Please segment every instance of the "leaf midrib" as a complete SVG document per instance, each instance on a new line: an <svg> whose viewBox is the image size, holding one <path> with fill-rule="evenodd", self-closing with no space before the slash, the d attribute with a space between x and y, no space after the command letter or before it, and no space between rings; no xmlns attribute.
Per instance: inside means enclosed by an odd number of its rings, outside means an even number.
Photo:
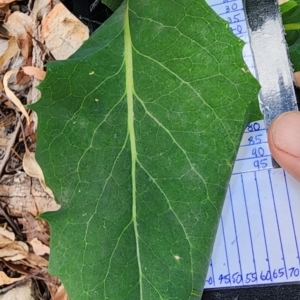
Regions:
<svg viewBox="0 0 300 300"><path fill-rule="evenodd" d="M140 300L143 300L142 270L141 262L140 258L139 241L139 237L137 225L136 189L136 171L137 157L136 142L134 124L134 118L133 97L134 91L133 72L132 49L132 44L130 28L129 19L129 0L128 0L126 4L125 16L124 23L124 52L126 75L126 94L127 98L128 120L128 132L130 140L131 156L131 166L132 188L132 220L134 228L135 238L136 244L137 260L139 272L139 278Z"/></svg>

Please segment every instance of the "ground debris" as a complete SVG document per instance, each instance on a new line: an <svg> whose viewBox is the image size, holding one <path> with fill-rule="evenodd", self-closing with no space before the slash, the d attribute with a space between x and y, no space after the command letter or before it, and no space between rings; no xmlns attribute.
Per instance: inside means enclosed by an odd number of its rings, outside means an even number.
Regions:
<svg viewBox="0 0 300 300"><path fill-rule="evenodd" d="M53 9L46 17L42 25L42 29L41 33L47 47L51 52L55 59L59 60L68 58L71 55L82 45L83 41L87 40L89 35L89 31L87 27L83 24L73 15L69 12L63 4L59 3Z"/></svg>
<svg viewBox="0 0 300 300"><path fill-rule="evenodd" d="M26 105L37 102L41 96L37 87L45 76L45 63L57 59L65 59L75 52L88 37L88 28L75 17L57 0L18 0L0 0L0 300L26 299L63 300L68 300L66 292L59 279L49 275L47 271L50 250L49 246L50 232L48 224L38 216L42 213L57 210L61 207L55 201L51 190L45 185L43 174L34 158L37 122L37 117L35 113L27 109Z"/></svg>
<svg viewBox="0 0 300 300"><path fill-rule="evenodd" d="M15 288L8 291L4 295L0 295L0 300L33 300L37 299L33 296L34 288L33 284L31 280L28 280L28 281L21 285L20 286L16 286Z"/></svg>
<svg viewBox="0 0 300 300"><path fill-rule="evenodd" d="M54 211L59 209L60 207L43 189L39 183L38 179L33 178L29 176L23 172L12 175L4 175L0 181L1 192L0 197L0 202L7 204L7 208L11 216L18 217L22 217L24 212L29 213L34 216L37 216L42 213L48 211Z"/></svg>

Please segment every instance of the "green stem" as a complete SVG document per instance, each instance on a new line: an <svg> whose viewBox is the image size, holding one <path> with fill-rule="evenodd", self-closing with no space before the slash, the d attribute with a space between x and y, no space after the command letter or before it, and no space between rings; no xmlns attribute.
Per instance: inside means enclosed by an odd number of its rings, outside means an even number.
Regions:
<svg viewBox="0 0 300 300"><path fill-rule="evenodd" d="M286 31L291 30L300 30L300 23L291 23L289 24L284 24L284 27Z"/></svg>

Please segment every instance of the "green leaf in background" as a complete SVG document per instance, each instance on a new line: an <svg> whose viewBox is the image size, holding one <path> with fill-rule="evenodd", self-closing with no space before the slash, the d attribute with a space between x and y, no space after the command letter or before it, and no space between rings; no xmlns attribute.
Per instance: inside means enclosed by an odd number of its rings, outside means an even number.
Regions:
<svg viewBox="0 0 300 300"><path fill-rule="evenodd" d="M289 47L290 58L293 64L293 68L295 72L298 71L300 71L300 37L293 45Z"/></svg>
<svg viewBox="0 0 300 300"><path fill-rule="evenodd" d="M282 14L286 13L294 8L298 6L297 2L292 0L285 2L280 5L280 10Z"/></svg>
<svg viewBox="0 0 300 300"><path fill-rule="evenodd" d="M102 0L102 3L106 5L108 7L113 11L114 11L122 4L123 0Z"/></svg>
<svg viewBox="0 0 300 300"><path fill-rule="evenodd" d="M294 71L300 71L300 55L299 57L300 49L300 0L291 0L280 5L280 7L282 14L283 23L285 28L286 34L286 40L288 44L289 48L290 56Z"/></svg>
<svg viewBox="0 0 300 300"><path fill-rule="evenodd" d="M283 23L285 26L289 24L293 24L298 23L300 22L300 8L299 3L296 7L283 14L282 15ZM293 45L297 40L299 37L299 30L287 30L286 33L286 39L289 46Z"/></svg>
<svg viewBox="0 0 300 300"><path fill-rule="evenodd" d="M217 16L204 1L145 0L141 1L125 1L107 22L67 61L53 62L48 65L47 75L41 86L42 98L35 106L39 118L37 158L43 169L48 183L62 207L61 211L45 215L51 226L51 241L50 272L60 277L66 288L71 300L101 299L124 300L176 300L199 299L203 288L220 214L237 148L252 107L257 107L258 85L247 70L242 57L242 43L230 32L228 24Z"/></svg>

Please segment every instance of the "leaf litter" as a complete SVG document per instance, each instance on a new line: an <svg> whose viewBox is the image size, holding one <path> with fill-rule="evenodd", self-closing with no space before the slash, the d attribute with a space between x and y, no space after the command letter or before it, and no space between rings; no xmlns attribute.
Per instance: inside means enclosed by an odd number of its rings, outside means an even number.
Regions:
<svg viewBox="0 0 300 300"><path fill-rule="evenodd" d="M10 299L23 297L29 291L34 290L34 296L27 299L44 299L67 300L68 298L64 288L59 279L49 275L47 269L50 251L49 244L50 230L48 224L37 216L44 212L57 210L61 207L54 200L52 191L46 186L42 170L35 159L35 149L37 117L27 106L39 100L40 93L37 87L45 76L45 64L49 61L57 59L65 59L75 52L89 36L89 29L70 12L59 0L50 0L28 1L0 0L0 78L0 299ZM27 289L21 292L20 288Z"/></svg>

